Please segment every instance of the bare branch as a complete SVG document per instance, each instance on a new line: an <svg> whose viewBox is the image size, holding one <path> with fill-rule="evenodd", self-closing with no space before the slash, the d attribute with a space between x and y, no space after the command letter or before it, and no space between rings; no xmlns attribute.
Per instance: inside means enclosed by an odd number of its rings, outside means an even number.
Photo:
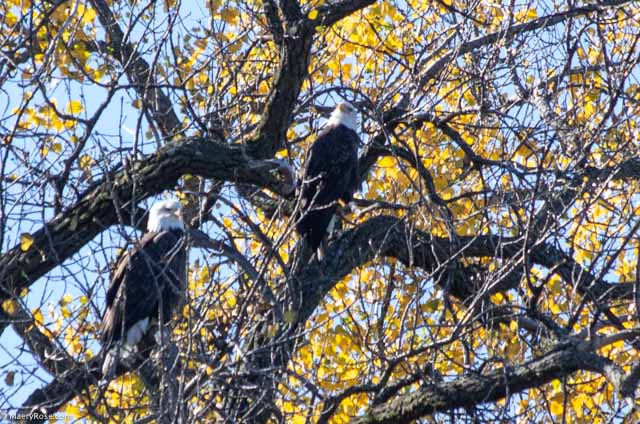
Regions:
<svg viewBox="0 0 640 424"><path fill-rule="evenodd" d="M114 15L105 0L91 0L91 3L98 13L98 17L108 36L108 42L105 50L111 54L124 66L125 71L141 98L145 100L145 105L150 108L153 119L165 138L169 140L171 136L177 134L181 127L180 122L174 110L170 99L156 86L155 77L150 66L134 49L130 44L126 42L125 34L120 27Z"/></svg>

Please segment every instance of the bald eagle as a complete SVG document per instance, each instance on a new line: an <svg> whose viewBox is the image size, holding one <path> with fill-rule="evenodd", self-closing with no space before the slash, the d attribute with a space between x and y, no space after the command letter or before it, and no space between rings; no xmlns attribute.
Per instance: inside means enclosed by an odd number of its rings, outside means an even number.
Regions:
<svg viewBox="0 0 640 424"><path fill-rule="evenodd" d="M333 219L339 201L350 202L358 184L358 156L357 152L360 139L356 132L357 120L356 110L351 104L344 102L337 105L333 112L326 126L320 133L311 148L305 163L300 186L300 200L299 215L296 225L296 230L314 251L318 250ZM321 259L321 251L319 251L318 259Z"/></svg>
<svg viewBox="0 0 640 424"><path fill-rule="evenodd" d="M184 226L181 216L181 204L176 200L164 200L153 205L149 214L147 232L132 249L123 255L116 265L106 297L106 307L101 326L101 339L106 353L102 369L105 381L114 376L118 357L128 358L154 322L164 326L169 322L175 309L179 305L186 286L186 251L184 238Z"/></svg>

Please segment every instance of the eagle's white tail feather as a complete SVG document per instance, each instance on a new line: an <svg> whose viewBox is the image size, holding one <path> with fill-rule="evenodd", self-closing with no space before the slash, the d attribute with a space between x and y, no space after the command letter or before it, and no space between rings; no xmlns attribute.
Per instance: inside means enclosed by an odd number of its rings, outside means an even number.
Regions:
<svg viewBox="0 0 640 424"><path fill-rule="evenodd" d="M316 251L316 257L319 262L323 261L325 257L325 250L323 245L324 241L323 241Z"/></svg>
<svg viewBox="0 0 640 424"><path fill-rule="evenodd" d="M326 231L327 236L330 237L332 234L334 230L336 224L337 218L335 212L332 216Z"/></svg>
<svg viewBox="0 0 640 424"><path fill-rule="evenodd" d="M334 214L331 219L328 226L327 225L326 236L327 238L331 238L331 236L334 230L336 224L337 218L335 214ZM323 261L325 258L326 253L325 250L325 245L324 247L325 240L323 240L320 245L317 249L316 252L318 262L319 261Z"/></svg>
<svg viewBox="0 0 640 424"><path fill-rule="evenodd" d="M127 333L126 339L126 343L130 346L135 346L142 338L147 331L149 322L149 318L147 317L137 322L131 327Z"/></svg>

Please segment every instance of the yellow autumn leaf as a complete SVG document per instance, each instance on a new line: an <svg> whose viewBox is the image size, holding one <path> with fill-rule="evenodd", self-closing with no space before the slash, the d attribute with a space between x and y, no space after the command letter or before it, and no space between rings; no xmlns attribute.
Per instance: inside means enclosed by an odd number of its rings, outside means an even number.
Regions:
<svg viewBox="0 0 640 424"><path fill-rule="evenodd" d="M595 107L595 103L591 101L587 101L589 102L586 102L584 109L585 116L588 118L592 116L595 112L596 108Z"/></svg>
<svg viewBox="0 0 640 424"><path fill-rule="evenodd" d="M65 294L60 300L59 302L61 306L65 306L73 301L73 296L70 294Z"/></svg>
<svg viewBox="0 0 640 424"><path fill-rule="evenodd" d="M395 160L393 156L384 156L383 158L378 161L378 166L382 168L390 168L394 166L395 166Z"/></svg>
<svg viewBox="0 0 640 424"><path fill-rule="evenodd" d="M563 403L555 400L550 402L550 410L553 415L558 416L563 414L564 408Z"/></svg>
<svg viewBox="0 0 640 424"><path fill-rule="evenodd" d="M549 309L552 313L557 314L559 314L563 312L563 308L553 299L552 298L549 302Z"/></svg>
<svg viewBox="0 0 640 424"><path fill-rule="evenodd" d="M310 11L308 15L308 17L310 20L314 20L317 19L318 15L318 13L317 9L313 9L315 10Z"/></svg>
<svg viewBox="0 0 640 424"><path fill-rule="evenodd" d="M69 351L73 354L77 354L82 352L83 346L81 342L78 337L73 337L71 340L69 347Z"/></svg>
<svg viewBox="0 0 640 424"><path fill-rule="evenodd" d="M502 293L499 292L492 295L491 296L491 301L495 304L500 304L504 302L505 300L505 299Z"/></svg>
<svg viewBox="0 0 640 424"><path fill-rule="evenodd" d="M34 239L32 235L28 233L24 233L20 235L20 249L24 252L28 251L34 243Z"/></svg>
<svg viewBox="0 0 640 424"><path fill-rule="evenodd" d="M33 318L35 323L38 325L42 326L44 323L43 316L41 311L40 308L38 308L33 311L32 312Z"/></svg>
<svg viewBox="0 0 640 424"><path fill-rule="evenodd" d="M10 316L13 316L18 312L19 308L17 301L9 299L2 302L2 310L7 314Z"/></svg>
<svg viewBox="0 0 640 424"><path fill-rule="evenodd" d="M231 24L236 24L238 16L238 14L237 10L230 8L227 7L220 12L221 17L223 21L228 23Z"/></svg>
<svg viewBox="0 0 640 424"><path fill-rule="evenodd" d="M526 16L527 20L532 20L537 18L538 16L537 12L535 8L531 8L527 10L527 12Z"/></svg>
<svg viewBox="0 0 640 424"><path fill-rule="evenodd" d="M89 7L84 9L84 13L82 16L82 20L83 24L88 25L92 23L97 15L95 11L92 7Z"/></svg>
<svg viewBox="0 0 640 424"><path fill-rule="evenodd" d="M94 162L94 160L88 155L82 155L79 159L79 165L82 170L86 172L89 172L91 167Z"/></svg>
<svg viewBox="0 0 640 424"><path fill-rule="evenodd" d="M74 100L70 102L69 102L66 107L66 112L69 114L76 115L80 113L84 110L82 103L78 100Z"/></svg>
<svg viewBox="0 0 640 424"><path fill-rule="evenodd" d="M71 312L66 306L62 306L61 309L61 311L63 318L67 319L71 317Z"/></svg>
<svg viewBox="0 0 640 424"><path fill-rule="evenodd" d="M575 396L574 395L571 399L571 405L574 412L579 419L583 416L582 408L584 401L584 397L583 393Z"/></svg>
<svg viewBox="0 0 640 424"><path fill-rule="evenodd" d="M317 378L321 380L324 378L327 373L326 374L326 369L324 367L320 367L317 372Z"/></svg>
<svg viewBox="0 0 640 424"><path fill-rule="evenodd" d="M73 417L80 418L82 414L81 413L80 409L77 405L69 404L65 407L65 414L71 417Z"/></svg>
<svg viewBox="0 0 640 424"><path fill-rule="evenodd" d="M296 414L292 419L291 423L294 424L305 424L307 421L305 416L304 415Z"/></svg>
<svg viewBox="0 0 640 424"><path fill-rule="evenodd" d="M351 369L344 373L343 375L343 379L346 380L352 380L357 378L359 374L360 371L356 368L351 368Z"/></svg>
<svg viewBox="0 0 640 424"><path fill-rule="evenodd" d="M286 413L292 413L295 411L295 407L292 402L285 401L283 404L282 410Z"/></svg>

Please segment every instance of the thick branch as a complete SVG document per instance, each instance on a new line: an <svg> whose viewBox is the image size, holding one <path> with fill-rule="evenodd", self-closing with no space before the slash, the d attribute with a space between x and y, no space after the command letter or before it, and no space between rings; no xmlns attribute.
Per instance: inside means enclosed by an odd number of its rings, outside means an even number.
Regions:
<svg viewBox="0 0 640 424"><path fill-rule="evenodd" d="M271 157L284 146L287 131L291 123L293 110L296 105L303 81L307 78L313 40L318 24L328 26L349 15L373 3L376 0L347 0L338 3L328 4L319 8L319 18L315 20L309 20L303 16L295 1L279 1L279 9L284 19L284 28L283 41L280 45L280 62L274 78L275 82L271 92L255 139L248 144L248 150L253 157L260 158L267 158ZM269 21L271 26L276 25L272 10ZM272 29L277 39L279 32Z"/></svg>
<svg viewBox="0 0 640 424"><path fill-rule="evenodd" d="M102 356L97 356L87 363L77 366L58 376L51 382L44 387L33 392L24 403L18 412L20 414L29 414L36 411L45 414L53 414L63 405L78 395L84 392L97 383L102 376L100 370L102 362ZM44 422L44 419L35 419L29 422L35 423ZM124 374L124 370L119 369L118 375Z"/></svg>
<svg viewBox="0 0 640 424"><path fill-rule="evenodd" d="M479 404L499 400L506 396L548 383L553 380L581 370L600 372L608 366L608 361L597 355L571 347L563 350L556 351L518 366L495 370L485 375L477 375L459 378L455 381L423 387L414 392L398 398L388 403L370 409L364 415L351 422L359 424L374 424L408 422L433 413L446 411L457 408L472 407Z"/></svg>
<svg viewBox="0 0 640 424"><path fill-rule="evenodd" d="M119 216L134 204L166 189L172 189L183 174L197 175L218 180L253 184L279 192L289 191L270 173L278 164L251 160L238 148L229 147L197 138L178 143L167 145L154 154L117 172L113 172L102 182L89 191L72 207L58 215L33 234L34 243L25 253L18 245L0 257L0 301L8 298L33 282L74 254L84 245L109 226L117 224ZM7 324L0 323L0 333ZM124 204L126 208L117 208Z"/></svg>
<svg viewBox="0 0 640 424"><path fill-rule="evenodd" d="M525 252L524 240L520 239L489 235L459 237L456 249L449 239L434 237L413 227L399 218L387 216L378 216L345 233L328 247L326 256L321 264L315 262L308 266L299 278L304 286L303 303L301 318L303 322L312 314L321 300L335 284L352 271L379 256L392 257L409 266L415 266L431 271L450 260L452 251L461 257L493 257L499 259L520 258L528 253L532 262L550 269L554 268L566 281L574 283L580 292L584 294L588 290L602 301L614 299L630 299L633 295L633 284L612 284L596 279L580 266L554 247L542 244L531 247ZM580 276L580 281L573 281L573 276Z"/></svg>
<svg viewBox="0 0 640 424"><path fill-rule="evenodd" d="M284 146L287 132L292 119L292 113L297 101L303 82L307 77L313 38L315 31L313 27L306 24L297 8L291 5L296 2L281 2L280 11L285 16L283 40L279 47L280 61L274 78L275 82L269 96L255 139L248 143L247 148L251 155L257 158L267 158L271 157Z"/></svg>
<svg viewBox="0 0 640 424"><path fill-rule="evenodd" d="M342 19L374 3L377 0L345 0L337 3L331 3L325 4L318 8L318 19L321 25L326 26L330 26Z"/></svg>

